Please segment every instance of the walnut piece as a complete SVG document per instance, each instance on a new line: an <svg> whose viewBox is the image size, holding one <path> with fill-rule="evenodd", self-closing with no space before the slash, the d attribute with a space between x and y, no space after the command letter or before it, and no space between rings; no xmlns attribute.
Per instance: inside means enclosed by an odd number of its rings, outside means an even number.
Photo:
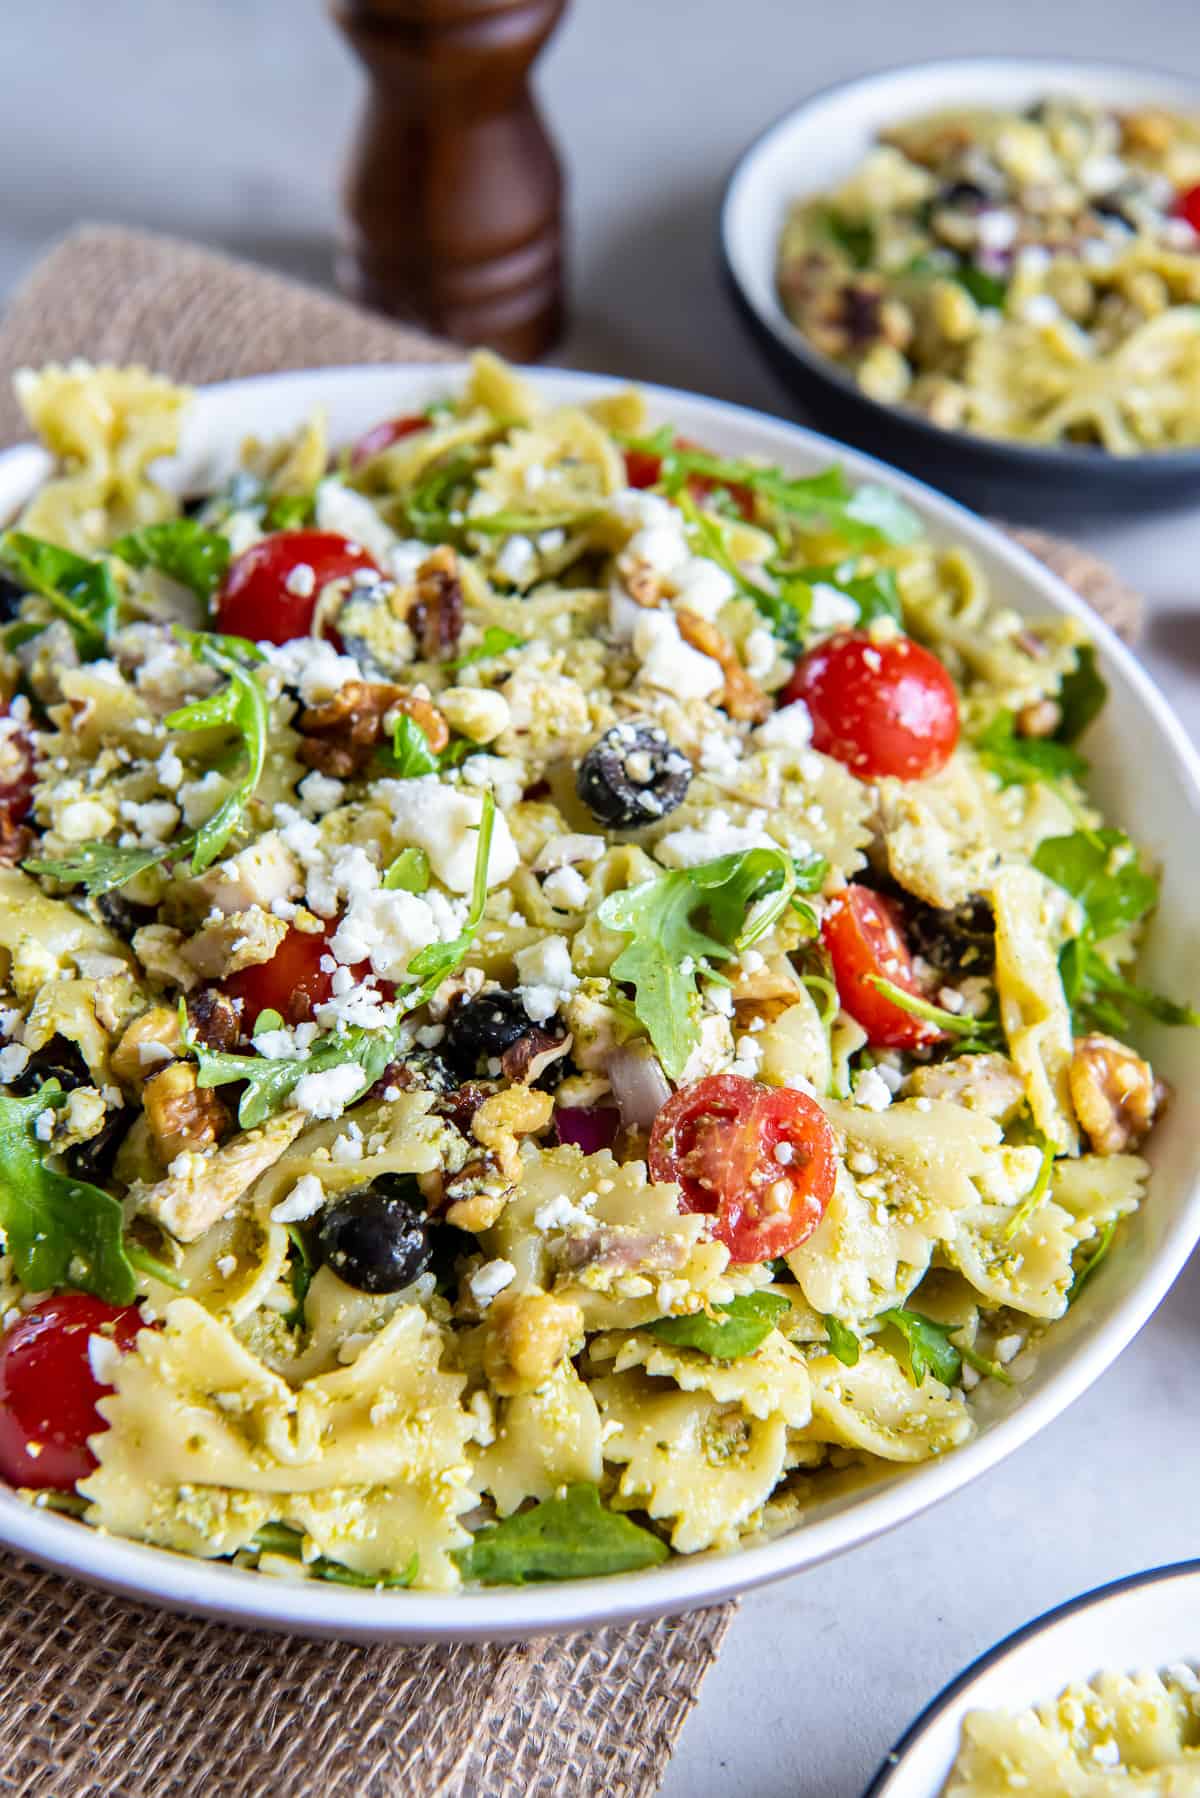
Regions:
<svg viewBox="0 0 1200 1798"><path fill-rule="evenodd" d="M548 1093L522 1086L513 1086L490 1095L478 1108L471 1120L471 1131L476 1141L492 1155L502 1175L511 1182L519 1181L523 1170L517 1138L546 1129L553 1112L553 1097Z"/></svg>
<svg viewBox="0 0 1200 1798"><path fill-rule="evenodd" d="M215 988L206 987L188 1001L187 1010L191 1030L195 1037L207 1047L216 1051L232 1051L236 1046L242 1032L239 1017L231 1000Z"/></svg>
<svg viewBox="0 0 1200 1798"><path fill-rule="evenodd" d="M676 616L680 634L689 645L718 663L725 677L725 687L717 702L732 718L760 724L771 714L771 701L743 667L729 638L715 625L688 608L679 608Z"/></svg>
<svg viewBox="0 0 1200 1798"><path fill-rule="evenodd" d="M147 1075L180 1052L179 1013L175 1007L159 1004L142 1013L127 1026L111 1055L110 1064L113 1075L123 1084L139 1092Z"/></svg>
<svg viewBox="0 0 1200 1798"><path fill-rule="evenodd" d="M420 658L426 660L444 659L453 653L461 635L464 611L463 594L455 551L448 546L441 546L420 564L417 573L414 594L407 613L407 622L415 637Z"/></svg>
<svg viewBox="0 0 1200 1798"><path fill-rule="evenodd" d="M1077 1041L1069 1070L1069 1088L1077 1117L1095 1152L1105 1156L1130 1150L1146 1135L1165 1096L1165 1088L1156 1081L1150 1064L1114 1038L1094 1033Z"/></svg>
<svg viewBox="0 0 1200 1798"><path fill-rule="evenodd" d="M387 739L387 716L397 710L409 715L423 730L435 755L447 746L450 732L440 712L428 701L388 682L350 681L332 699L320 705L306 708L298 722L301 738L298 753L304 764L332 777L347 778L365 773L378 747Z"/></svg>
<svg viewBox="0 0 1200 1798"><path fill-rule="evenodd" d="M16 867L21 864L34 845L34 832L30 827L15 823L8 812L0 812L0 866Z"/></svg>
<svg viewBox="0 0 1200 1798"><path fill-rule="evenodd" d="M584 1338L583 1312L577 1303L535 1290L520 1294L501 1294L492 1304L487 1314L483 1357L484 1369L495 1390L505 1396L531 1391L546 1382L563 1360L582 1346Z"/></svg>
<svg viewBox="0 0 1200 1798"><path fill-rule="evenodd" d="M214 1090L198 1088L196 1068L190 1062L174 1061L163 1067L146 1081L142 1093L145 1116L163 1161L169 1165L183 1151L197 1152L216 1145L229 1122L228 1111Z"/></svg>

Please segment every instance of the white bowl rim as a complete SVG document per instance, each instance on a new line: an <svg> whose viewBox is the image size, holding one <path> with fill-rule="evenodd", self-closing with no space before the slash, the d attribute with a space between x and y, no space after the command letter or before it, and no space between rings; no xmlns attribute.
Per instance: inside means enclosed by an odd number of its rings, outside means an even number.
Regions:
<svg viewBox="0 0 1200 1798"><path fill-rule="evenodd" d="M1193 1580L1200 1576L1200 1557L1148 1569L1118 1578L1067 1600L1013 1630L973 1660L935 1695L891 1748L861 1798L888 1798L889 1786L905 1774L904 1761L939 1719L983 1673L1062 1621L1137 1591L1181 1580ZM1076 1677L1068 1672L1063 1684Z"/></svg>
<svg viewBox="0 0 1200 1798"><path fill-rule="evenodd" d="M0 1487L0 1544L65 1574L170 1609L204 1614L241 1625L344 1639L410 1641L511 1640L674 1614L711 1604L831 1558L914 1517L998 1464L1079 1398L1119 1355L1152 1315L1200 1240L1200 1185L1191 1186L1145 1275L1039 1390L973 1440L943 1457L869 1488L847 1509L746 1548L674 1559L656 1569L601 1578L453 1593L365 1591L312 1581L290 1582L110 1536L17 1499ZM1193 813L1200 822L1200 757L1156 684L1116 636L1064 582L997 528L920 480L817 432L755 409L640 380L634 384L669 417L672 404L700 405L718 433L722 420L749 426L821 459L843 463L852 478L885 485L909 499L931 524L981 546L1028 590L1080 621L1162 732L1186 781ZM210 384L195 391L232 402L291 384L319 405L323 389L365 379L455 386L466 376L465 361L353 365L281 372ZM551 392L588 399L628 384L622 377L554 368L527 368L517 371ZM17 458L30 462L29 444L0 452L0 473Z"/></svg>
<svg viewBox="0 0 1200 1798"><path fill-rule="evenodd" d="M1070 73L1078 80L1120 78L1154 87L1200 112L1200 82L1181 73L1143 65L1064 57L1019 56L1000 52L983 52L967 57L953 55L897 64L828 84L780 113L754 137L733 162L725 182L718 217L718 237L723 264L741 300L776 343L816 375L861 404L877 409L883 417L900 419L908 427L941 446L952 444L965 451L977 449L1033 472L1047 473L1048 467L1078 473L1096 473L1098 462L1109 473L1119 468L1140 474L1170 466L1173 472L1193 461L1200 471L1200 444L1119 457L1106 456L1083 446L1026 443L943 426L914 410L872 398L839 363L817 351L776 301L764 306L755 292L745 259L735 249L737 216L756 180L758 167L778 138L787 134L812 109L906 77L1004 71L1044 72L1048 81ZM770 246L773 263L777 239Z"/></svg>

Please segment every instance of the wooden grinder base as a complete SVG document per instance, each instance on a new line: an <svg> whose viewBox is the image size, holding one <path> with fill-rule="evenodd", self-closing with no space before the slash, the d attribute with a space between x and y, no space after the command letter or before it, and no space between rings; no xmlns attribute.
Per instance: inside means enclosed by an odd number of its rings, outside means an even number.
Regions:
<svg viewBox="0 0 1200 1798"><path fill-rule="evenodd" d="M518 360L537 358L552 345L563 327L562 177L557 157L529 90L529 69L565 10L566 0L337 0L332 15L369 71L370 91L345 181L346 225L337 265L338 283L352 299L398 318L416 321L465 344L486 344Z"/></svg>

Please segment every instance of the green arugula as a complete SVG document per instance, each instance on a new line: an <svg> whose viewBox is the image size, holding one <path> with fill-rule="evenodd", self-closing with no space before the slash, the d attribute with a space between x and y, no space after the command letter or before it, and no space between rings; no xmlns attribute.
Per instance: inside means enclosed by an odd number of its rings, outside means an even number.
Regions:
<svg viewBox="0 0 1200 1798"><path fill-rule="evenodd" d="M959 1380L964 1362L981 1374L1007 1385L1014 1383L1003 1368L967 1347L961 1347L951 1340L956 1326L944 1326L909 1308L894 1307L879 1314L879 1320L888 1324L902 1337L905 1346L907 1369L914 1385L919 1386L928 1374L949 1387Z"/></svg>
<svg viewBox="0 0 1200 1798"><path fill-rule="evenodd" d="M830 1314L825 1314L822 1320L826 1328L829 1350L839 1362L848 1367L857 1365L861 1351L861 1344L856 1332L838 1318Z"/></svg>
<svg viewBox="0 0 1200 1798"><path fill-rule="evenodd" d="M486 627L480 643L460 656L445 663L444 667L451 672L496 658L512 649L523 647L527 640L503 627L493 625Z"/></svg>
<svg viewBox="0 0 1200 1798"><path fill-rule="evenodd" d="M419 894L424 893L429 887L431 875L429 860L425 851L417 847L410 846L400 851L384 873L381 884L385 889L394 890L400 889Z"/></svg>
<svg viewBox="0 0 1200 1798"><path fill-rule="evenodd" d="M1007 282L972 263L964 261L952 277L971 297L981 308L1003 310L1007 292Z"/></svg>
<svg viewBox="0 0 1200 1798"><path fill-rule="evenodd" d="M0 1096L0 1228L19 1279L29 1291L75 1287L117 1306L131 1303L137 1291L134 1270L123 1243L123 1211L120 1202L96 1187L53 1170L43 1164L44 1147L33 1133L36 1118L65 1099L58 1081L50 1081L29 1097Z"/></svg>
<svg viewBox="0 0 1200 1798"><path fill-rule="evenodd" d="M417 778L438 771L438 757L432 749L427 734L416 720L406 713L401 712L394 725L391 749L392 760L389 764L389 773L399 778Z"/></svg>
<svg viewBox="0 0 1200 1798"><path fill-rule="evenodd" d="M1041 1131L1034 1131L1034 1136L1042 1157L1037 1176L1031 1189L1008 1222L1003 1233L1006 1241L1011 1241L1041 1206L1049 1191L1055 1156L1055 1147Z"/></svg>
<svg viewBox="0 0 1200 1798"><path fill-rule="evenodd" d="M789 1301L782 1295L769 1292L753 1292L716 1306L712 1314L702 1312L686 1316L669 1316L658 1319L645 1326L650 1333L673 1346L693 1349L715 1359L730 1361L752 1354L768 1336L778 1321L789 1309Z"/></svg>
<svg viewBox="0 0 1200 1798"><path fill-rule="evenodd" d="M265 502L262 521L264 529L268 532L291 530L312 524L315 520L316 508L316 490L300 493L271 495Z"/></svg>
<svg viewBox="0 0 1200 1798"><path fill-rule="evenodd" d="M190 1283L173 1268L146 1249L132 1237L126 1237L124 1244L125 1255L134 1270L148 1275L177 1291L188 1292Z"/></svg>
<svg viewBox="0 0 1200 1798"><path fill-rule="evenodd" d="M936 1026L939 1030L963 1039L959 1046L961 1052L993 1046L999 1034L999 1025L989 1020L951 1012L908 991L882 976L867 975L867 982L881 992L893 1005L911 1015Z"/></svg>
<svg viewBox="0 0 1200 1798"><path fill-rule="evenodd" d="M0 569L14 581L46 599L69 626L81 656L90 660L103 654L116 617L119 594L108 560L91 560L28 534L11 530L0 533Z"/></svg>
<svg viewBox="0 0 1200 1798"><path fill-rule="evenodd" d="M259 681L244 667L240 658L248 652L256 659L258 651L240 640L206 633L181 633L195 658L225 676L227 684L207 697L172 713L163 721L169 729L187 731L224 727L236 732L242 739L245 766L242 774L210 818L195 833L192 844L192 873L200 873L220 856L234 834L259 783L265 763L270 724L268 702Z"/></svg>
<svg viewBox="0 0 1200 1798"><path fill-rule="evenodd" d="M307 1575L317 1579L359 1588L410 1588L419 1570L419 1557L414 1553L407 1565L400 1572L385 1574L368 1574L359 1572L320 1555L304 1563ZM251 1540L249 1548L260 1555L276 1554L302 1560L303 1534L282 1523L271 1523L262 1527Z"/></svg>
<svg viewBox="0 0 1200 1798"><path fill-rule="evenodd" d="M844 253L855 268L864 270L872 262L875 244L875 228L870 220L854 220L833 208L822 208L816 216L816 222L831 242Z"/></svg>
<svg viewBox="0 0 1200 1798"><path fill-rule="evenodd" d="M150 566L186 586L202 600L209 600L226 573L231 559L230 545L223 535L206 528L189 516L141 527L119 538L109 546L108 550L138 570Z"/></svg>
<svg viewBox="0 0 1200 1798"><path fill-rule="evenodd" d="M667 1076L677 1080L699 1037L699 978L713 976L715 962L725 961L762 938L800 893L818 891L828 870L822 857L799 862L782 850L763 847L724 856L688 869L671 871L634 887L610 894L597 912L601 924L632 939L612 963L611 978L634 986L634 1013L646 1030ZM716 936L697 928L691 918L703 909ZM815 919L805 906L811 928L815 933Z"/></svg>
<svg viewBox="0 0 1200 1798"><path fill-rule="evenodd" d="M1068 1308L1077 1301L1085 1287L1108 1254L1113 1244L1119 1220L1111 1219L1102 1231L1100 1240L1094 1252L1080 1267L1074 1277L1067 1295Z"/></svg>
<svg viewBox="0 0 1200 1798"><path fill-rule="evenodd" d="M976 738L974 746L985 766L997 775L1004 786L1030 785L1040 781L1079 780L1087 776L1088 762L1067 743L1050 738L1023 737L1016 732L1014 714L1010 711L1000 711Z"/></svg>
<svg viewBox="0 0 1200 1798"><path fill-rule="evenodd" d="M291 1247L288 1272L293 1301L290 1311L285 1314L284 1320L290 1329L298 1326L304 1321L304 1304L315 1270L315 1264L303 1233L294 1222L285 1226Z"/></svg>
<svg viewBox="0 0 1200 1798"><path fill-rule="evenodd" d="M123 886L137 875L169 858L180 858L190 852L193 840L190 836L178 841L152 848L126 847L100 842L86 843L62 858L29 858L22 865L27 872L50 877L66 886L81 885L88 896L98 896Z"/></svg>
<svg viewBox="0 0 1200 1798"><path fill-rule="evenodd" d="M1200 1027L1200 1011L1131 982L1112 967L1098 948L1099 941L1142 920L1158 902L1158 880L1142 866L1136 850L1124 833L1108 828L1043 839L1032 856L1033 866L1071 894L1082 907L1085 917L1083 932L1063 946L1058 963L1066 997L1075 1017L1120 1035L1128 1026L1126 1009L1132 1007L1170 1026Z"/></svg>
<svg viewBox="0 0 1200 1798"><path fill-rule="evenodd" d="M1063 743L1074 744L1103 709L1108 695L1107 685L1098 671L1096 653L1090 644L1078 648L1075 668L1063 678L1057 697L1061 718L1055 735Z"/></svg>
<svg viewBox="0 0 1200 1798"><path fill-rule="evenodd" d="M396 1058L404 1017L432 997L438 986L462 965L478 931L486 901L488 868L495 813L494 795L483 790L471 905L462 933L450 942L430 944L411 958L406 971L414 984L402 988L397 996L400 1010L394 1025L379 1032L356 1026L320 1039L307 1055L270 1060L260 1056L211 1051L197 1040L185 1038L186 1046L198 1061L198 1086L208 1088L236 1082L244 1083L237 1119L243 1128L254 1128L280 1108L303 1077L343 1066L356 1066L359 1074L356 1089L347 1103L353 1103L379 1079L390 1062Z"/></svg>
<svg viewBox="0 0 1200 1798"><path fill-rule="evenodd" d="M676 502L687 523L694 548L698 554L717 564L732 580L739 595L752 603L784 645L790 649L799 648L811 595L806 583L796 578L779 577L774 591L753 580L733 555L726 538L727 523L712 512L702 509L686 491L680 490Z"/></svg>
<svg viewBox="0 0 1200 1798"><path fill-rule="evenodd" d="M478 1532L470 1544L453 1555L465 1579L488 1585L520 1585L532 1581L597 1577L661 1564L670 1555L666 1543L654 1533L603 1507L595 1485L576 1485Z"/></svg>

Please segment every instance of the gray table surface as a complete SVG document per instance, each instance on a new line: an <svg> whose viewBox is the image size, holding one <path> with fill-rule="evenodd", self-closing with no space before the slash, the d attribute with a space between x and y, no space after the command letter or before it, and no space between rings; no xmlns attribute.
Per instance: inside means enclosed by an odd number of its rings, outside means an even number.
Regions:
<svg viewBox="0 0 1200 1798"><path fill-rule="evenodd" d="M1115 1576L1197 1553L1193 1432L1199 1430L1200 1267L1193 1265L1141 1337L1086 1397L1006 1464L936 1510L845 1558L745 1599L666 1779L667 1798L855 1798L890 1742L948 1678L1001 1635L1060 1600ZM756 130L805 94L856 72L929 56L984 51L1096 56L1200 73L1200 38L1185 0L1145 0L1134 10L1067 0L1013 0L992 9L945 0L801 7L792 0L578 0L542 67L541 92L572 171L574 325L562 356L570 363L682 385L788 415L789 401L746 344L715 277L714 213L725 171ZM49 239L81 218L120 220L192 236L318 282L327 282L337 206L335 169L360 95L359 74L314 0L192 0L185 6L146 7L143 0L12 0L0 10L0 64L7 76L1 117L0 292L15 281ZM1200 693L1200 505L1192 515L1091 529L1085 537L1149 596L1145 660L1194 730Z"/></svg>

